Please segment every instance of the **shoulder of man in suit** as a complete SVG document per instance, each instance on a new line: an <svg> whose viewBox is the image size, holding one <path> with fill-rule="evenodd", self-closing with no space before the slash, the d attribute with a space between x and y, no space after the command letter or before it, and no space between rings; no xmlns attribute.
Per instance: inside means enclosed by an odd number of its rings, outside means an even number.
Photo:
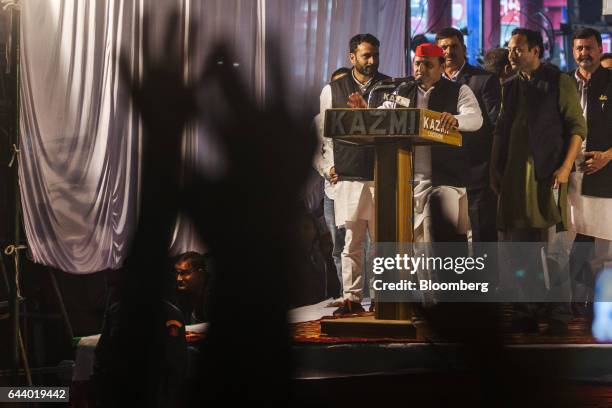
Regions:
<svg viewBox="0 0 612 408"><path fill-rule="evenodd" d="M483 68L466 63L466 65L464 68L464 72L470 76L487 77L487 78L493 76L494 76L494 74L488 71L487 71Z"/></svg>

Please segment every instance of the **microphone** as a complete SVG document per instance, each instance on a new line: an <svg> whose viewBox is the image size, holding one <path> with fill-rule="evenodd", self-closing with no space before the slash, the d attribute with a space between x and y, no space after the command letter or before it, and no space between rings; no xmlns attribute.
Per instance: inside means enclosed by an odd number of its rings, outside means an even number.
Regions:
<svg viewBox="0 0 612 408"><path fill-rule="evenodd" d="M423 82L420 78L416 78L412 76L408 76L410 77L402 78L402 82L397 86L394 92L396 94L403 88L407 87L408 86L419 85Z"/></svg>
<svg viewBox="0 0 612 408"><path fill-rule="evenodd" d="M378 106L372 106L373 99L374 101L373 95L380 91L389 90L397 88L398 84L406 83L404 82L409 81L414 81L414 77L410 76L408 77L390 78L381 80L376 83L373 87L369 94L367 102L368 108L376 107Z"/></svg>
<svg viewBox="0 0 612 408"><path fill-rule="evenodd" d="M396 83L394 77L389 79L381 80L374 85L368 96L367 104L368 108L372 108L373 96L379 92L382 91L396 88ZM378 106L374 106L375 109Z"/></svg>
<svg viewBox="0 0 612 408"><path fill-rule="evenodd" d="M404 88L412 86L419 86L422 82L420 78L416 78L412 76L408 76L410 77L400 78L397 80L402 81L394 89L390 95L386 95L387 100L394 102L394 108L397 107L397 103L398 103L397 99L406 99L399 96L399 92Z"/></svg>

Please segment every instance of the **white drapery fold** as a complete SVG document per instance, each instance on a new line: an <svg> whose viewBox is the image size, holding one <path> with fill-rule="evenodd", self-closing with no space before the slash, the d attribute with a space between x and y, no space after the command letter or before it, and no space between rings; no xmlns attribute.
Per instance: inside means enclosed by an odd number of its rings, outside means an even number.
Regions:
<svg viewBox="0 0 612 408"><path fill-rule="evenodd" d="M371 32L381 40L381 72L394 76L404 75L404 29L405 0L205 0L173 0L161 2L114 0L29 0L21 3L21 115L20 119L21 149L19 172L24 223L30 253L34 261L72 273L86 273L121 267L137 217L139 176L142 132L140 123L119 80L118 55L123 50L136 73L141 72L143 39L147 36L153 48L159 50L169 13L176 11L180 14L180 38L188 39L186 33L192 23L199 23L194 45L186 43L185 76L196 79L202 70L202 65L215 43L223 39L233 49L237 59L231 63L241 72L250 88L247 92L261 102L266 98L266 45L271 33L279 34L286 51L287 75L292 91L303 96L316 95L335 68L348 65L348 39L357 32ZM184 163L212 176L223 169L223 159L201 123L187 126L183 142ZM183 215L179 215L170 250L171 254L203 249L194 229ZM149 32L143 32L143 18L150 15ZM316 96L310 103L317 107Z"/></svg>
<svg viewBox="0 0 612 408"><path fill-rule="evenodd" d="M266 0L266 19L268 30L280 34L286 60L290 65L288 75L294 91L297 95L310 95L314 92L318 93L329 80L331 73L342 66L351 67L348 58L350 38L359 33L371 33L380 40L380 71L393 77L401 77L405 75L405 27L406 1L397 0ZM318 99L312 102L318 107Z"/></svg>
<svg viewBox="0 0 612 408"><path fill-rule="evenodd" d="M20 120L21 148L19 173L24 223L30 253L36 262L73 272L90 271L118 267L121 263L135 218L140 128L131 106L121 94L116 59L119 44L131 45L130 49L138 49L138 23L141 12L139 2L105 1L94 2L70 1L51 2L35 0L21 3L21 116ZM132 52L133 62L139 57Z"/></svg>

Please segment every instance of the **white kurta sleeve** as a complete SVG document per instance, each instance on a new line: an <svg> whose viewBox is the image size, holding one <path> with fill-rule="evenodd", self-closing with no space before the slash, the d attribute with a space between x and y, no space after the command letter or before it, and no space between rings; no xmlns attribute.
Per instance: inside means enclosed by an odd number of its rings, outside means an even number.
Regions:
<svg viewBox="0 0 612 408"><path fill-rule="evenodd" d="M332 139L323 136L323 131L325 111L332 108L332 94L330 85L328 84L323 89L320 95L320 113L315 118L315 122L320 144L320 148L317 153L318 157L315 160L315 167L317 170L324 178L329 179L329 170L334 166L333 145Z"/></svg>
<svg viewBox="0 0 612 408"><path fill-rule="evenodd" d="M325 110L333 108L332 107L332 94L331 87L328 83L322 90L320 96L320 112L323 116Z"/></svg>
<svg viewBox="0 0 612 408"><path fill-rule="evenodd" d="M324 115L320 113L314 117L314 124L318 138L318 148L314 158L314 167L321 176L329 180L329 169L334 166L333 157L333 141L329 138L323 137Z"/></svg>
<svg viewBox="0 0 612 408"><path fill-rule="evenodd" d="M458 114L454 116L458 121L458 131L467 131L471 132L476 131L481 128L483 121L482 113L477 100L471 89L466 85L462 85L460 88L457 107Z"/></svg>

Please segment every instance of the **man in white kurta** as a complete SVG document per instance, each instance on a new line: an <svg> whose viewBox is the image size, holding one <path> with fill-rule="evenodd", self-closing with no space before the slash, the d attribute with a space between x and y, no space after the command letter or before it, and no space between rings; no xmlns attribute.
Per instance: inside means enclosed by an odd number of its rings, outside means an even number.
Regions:
<svg viewBox="0 0 612 408"><path fill-rule="evenodd" d="M588 134L581 147L581 151L576 160L576 172L571 173L568 192L570 228L577 234L573 255L584 252L580 245L593 245L587 260L591 271L594 275L607 267L612 268L612 197L605 193L612 183L612 176L608 180L610 162L612 157L612 127L602 126L601 121L596 121L596 115L603 115L604 121L610 118L608 102L612 74L600 65L602 49L600 33L592 29L583 29L576 32L573 39L573 52L578 68L570 74L577 84L584 116L587 121ZM581 303L591 299L590 288L582 288L580 283L574 282L574 301ZM596 184L591 186L591 190L603 189L604 194L598 194L596 190L585 193L583 179L597 173L598 175ZM601 151L587 151L588 143L594 144L594 138L598 139L597 145L605 148ZM583 265L576 265L578 270ZM602 174L605 180L601 180Z"/></svg>
<svg viewBox="0 0 612 408"><path fill-rule="evenodd" d="M374 161L372 148L336 142L326 138L323 142L322 155L318 164L324 177L330 182L330 187L326 190L328 197L334 200L335 223L337 227L345 226L344 246L341 256L342 282L342 304L333 314L345 314L363 311L361 303L364 286L364 248L368 232L371 239L366 251L371 254L373 250L374 234L374 184L373 179ZM349 59L352 65L352 70L347 76L332 82L323 88L320 98L320 111L322 117L327 109L346 107L350 94L356 93L367 99L376 82L390 78L378 72L380 41L370 34L356 34L349 42Z"/></svg>
<svg viewBox="0 0 612 408"><path fill-rule="evenodd" d="M374 188L374 181L369 181L339 180L327 182L325 191L329 198L334 199L334 210L336 227L345 227L345 237L344 248L341 255L343 299L347 299L353 302L360 303L362 299L362 294L364 287L363 265L364 259L364 245L366 241L366 234L370 234L370 244L366 251L370 254L369 259L373 253L375 225ZM321 169L324 176L327 180L333 180L330 171L334 168L333 141L324 137L320 157L316 167ZM322 113L331 108L331 91L327 86L322 92L320 100Z"/></svg>

